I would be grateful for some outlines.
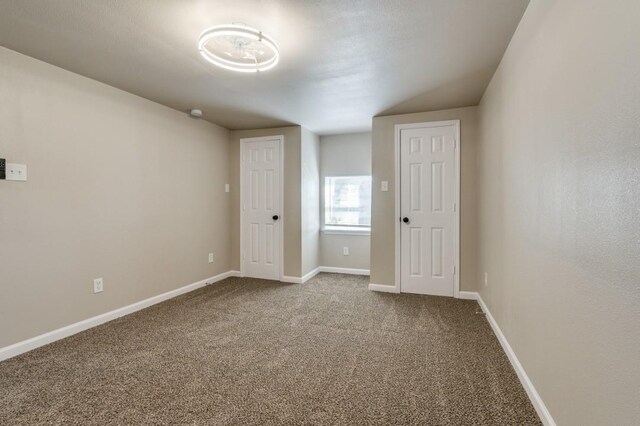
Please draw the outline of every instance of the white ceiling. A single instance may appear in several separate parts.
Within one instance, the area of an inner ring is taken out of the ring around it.
[[[0,0],[0,45],[183,111],[201,107],[205,119],[231,129],[261,128],[291,124],[299,124],[319,134],[370,130],[372,116],[476,105],[496,68],[529,0],[119,0],[62,0],[50,1]],[[209,26],[240,21],[263,31],[275,39],[281,50],[281,62],[275,69],[257,74],[240,74],[216,68],[202,58],[197,49],[198,36]]]

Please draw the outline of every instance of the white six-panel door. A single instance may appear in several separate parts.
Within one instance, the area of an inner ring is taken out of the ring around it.
[[[400,292],[447,296],[454,296],[455,237],[455,221],[457,173],[456,169],[457,125],[453,124],[438,126],[432,126],[425,122],[425,126],[400,129],[400,269]]]
[[[280,280],[281,244],[281,195],[280,191],[281,157],[281,136],[272,138],[241,139],[241,152],[242,194],[241,207],[242,211],[241,232],[242,243],[241,252],[242,271],[245,276],[276,280]]]

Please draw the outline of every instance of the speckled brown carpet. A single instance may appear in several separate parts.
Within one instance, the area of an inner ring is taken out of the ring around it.
[[[367,290],[368,277],[322,274],[305,284],[284,284],[262,280],[231,278],[0,363],[0,425],[68,424],[81,425],[197,424],[202,425],[337,424],[354,425],[540,425],[534,410],[509,363],[476,302],[446,298],[374,293]]]

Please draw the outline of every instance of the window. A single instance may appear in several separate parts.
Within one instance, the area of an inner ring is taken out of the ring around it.
[[[371,176],[347,176],[345,177],[325,177],[325,216],[324,220],[325,230],[337,230],[359,232],[366,232],[370,231],[371,219]]]

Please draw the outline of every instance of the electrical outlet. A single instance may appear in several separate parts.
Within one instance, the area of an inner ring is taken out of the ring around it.
[[[6,180],[11,181],[27,181],[27,166],[24,164],[6,163],[6,168],[5,172],[6,176]]]
[[[484,285],[487,286],[488,286],[488,272],[484,272]]]
[[[344,256],[348,256],[349,254],[349,247],[343,247],[343,254]]]
[[[103,278],[96,278],[93,283],[94,293],[99,293],[103,291]]]
[[[209,253],[208,257],[208,261],[209,263],[213,263],[214,258],[213,253]]]
[[[386,192],[388,191],[388,181],[381,181],[381,191]]]

